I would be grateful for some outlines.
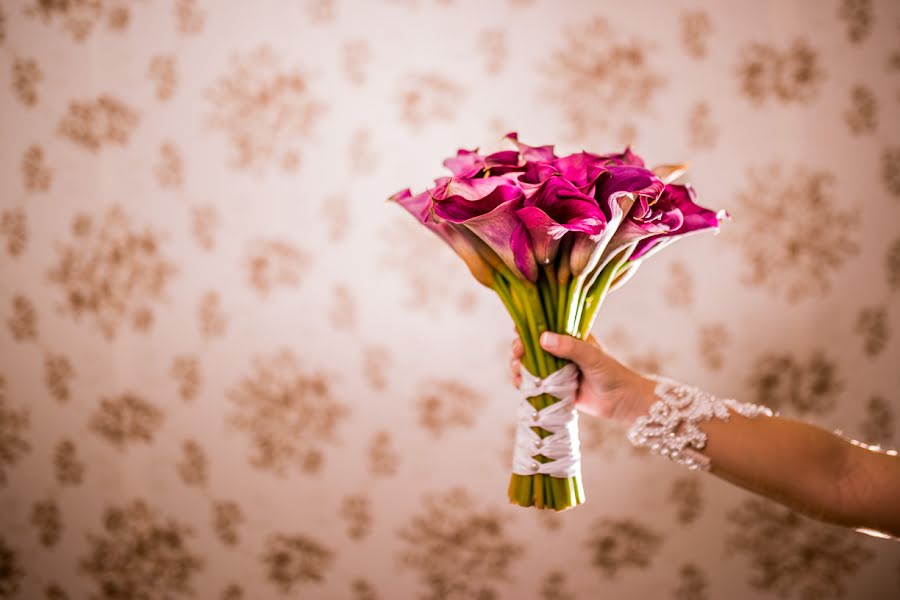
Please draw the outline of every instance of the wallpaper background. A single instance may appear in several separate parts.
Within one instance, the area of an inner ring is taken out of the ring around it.
[[[406,186],[421,191],[458,147],[499,149],[502,134],[515,130],[527,144],[556,143],[559,151],[620,151],[628,142],[652,165],[690,160],[688,176],[704,204],[733,214],[719,235],[684,240],[651,261],[605,305],[594,334],[635,367],[680,378],[718,394],[761,403],[870,443],[897,444],[900,337],[900,5],[892,1],[655,2],[236,0],[0,1],[0,205],[0,599],[502,598],[891,598],[900,596],[900,545],[807,520],[717,479],[632,450],[620,429],[582,417],[586,505],[558,514],[506,505],[516,395],[506,377],[512,326],[497,299],[476,284],[446,247],[385,198]]]

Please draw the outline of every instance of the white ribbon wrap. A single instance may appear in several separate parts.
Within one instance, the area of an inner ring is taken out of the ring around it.
[[[580,475],[580,454],[578,434],[578,414],[573,403],[578,386],[579,371],[575,363],[570,363],[543,379],[536,377],[522,365],[520,390],[523,396],[520,400],[512,467],[513,473],[524,475],[544,474],[552,477],[565,478]],[[558,397],[559,401],[539,411],[530,404],[526,398],[546,393]],[[540,427],[552,433],[548,437],[541,438],[531,427]],[[542,463],[534,459],[538,454],[554,460]]]

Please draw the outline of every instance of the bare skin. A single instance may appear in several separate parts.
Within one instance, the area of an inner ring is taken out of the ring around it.
[[[812,518],[865,531],[871,534],[900,538],[900,457],[804,422],[779,416],[747,418],[733,412],[728,422],[715,419],[699,425],[708,437],[703,453],[711,459],[711,473],[752,492],[768,497]],[[541,346],[552,354],[570,360],[579,366],[582,375],[574,404],[581,412],[630,426],[638,416],[645,415],[657,398],[654,393],[655,382],[616,360],[591,336],[586,342],[573,337],[545,332],[541,338]],[[520,361],[524,350],[517,337],[513,342],[511,368],[513,382],[518,388]]]

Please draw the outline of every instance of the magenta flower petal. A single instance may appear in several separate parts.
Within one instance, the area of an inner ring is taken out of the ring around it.
[[[538,269],[533,246],[531,238],[524,224],[520,224],[513,232],[510,243],[511,249],[513,253],[515,265],[519,271],[531,282],[536,282],[538,278]]]
[[[408,188],[391,196],[389,200],[398,203],[418,220],[423,223],[427,220],[431,213],[432,200],[428,190],[417,195],[413,195]]]
[[[488,287],[493,287],[493,270],[483,254],[491,250],[487,248],[480,248],[477,240],[471,239],[462,226],[444,222],[435,223],[425,223],[428,227],[449,245],[464,261],[472,274],[479,282]]]
[[[630,165],[634,166],[645,167],[645,163],[641,157],[632,151],[629,144],[622,153],[615,153],[599,155],[599,158],[603,159],[608,164],[611,162],[617,165]]]
[[[441,201],[450,196],[458,196],[464,200],[470,201],[483,199],[499,186],[517,187],[512,175],[492,176],[480,178],[443,178],[436,180],[438,184],[434,189],[435,200]]]
[[[518,151],[513,150],[505,150],[488,155],[485,159],[485,168],[493,175],[497,175],[521,170],[525,167],[520,164]]]
[[[484,157],[479,154],[476,149],[473,151],[462,149],[457,150],[457,156],[448,158],[443,161],[443,165],[450,170],[454,177],[467,178],[473,177],[483,169],[484,165]]]
[[[549,161],[557,158],[554,153],[554,145],[548,145],[537,147],[530,146],[519,141],[517,132],[510,132],[503,137],[509,139],[517,146],[522,157],[526,161]]]
[[[536,188],[530,196],[526,196],[523,208],[517,211],[517,215],[522,219],[534,245],[535,257],[538,263],[547,264],[555,259],[560,240],[567,232],[581,232],[596,238],[602,233],[606,226],[606,217],[593,198],[582,193],[570,182],[559,176],[554,176]]]
[[[489,182],[482,185],[469,185],[478,182],[488,182],[486,178],[462,182],[458,185],[451,185],[447,190],[447,195],[442,199],[435,198],[434,205],[434,212],[441,218],[456,223],[462,223],[470,219],[489,213],[502,204],[522,198],[522,191],[518,188],[511,185],[498,185],[494,182]]]
[[[681,234],[703,229],[718,228],[723,214],[702,207],[696,203],[696,191],[689,185],[671,184],[665,187],[674,204],[684,216],[684,224],[675,234]]]
[[[501,151],[485,156],[481,155],[477,150],[458,149],[456,156],[445,159],[442,164],[450,170],[454,178],[461,179],[470,179],[476,177],[484,171],[496,175],[509,172],[522,170],[523,166],[519,165],[519,153],[514,150]]]
[[[677,217],[668,213],[670,218],[645,221],[634,218],[635,210],[632,208],[632,213],[624,220],[613,237],[613,241],[618,248],[628,245],[632,243],[650,236],[668,233],[672,222],[677,222]],[[634,208],[638,208],[636,204]]]
[[[696,194],[693,188],[688,185],[668,184],[661,196],[658,204],[659,210],[664,211],[666,216],[676,213],[680,216],[679,222],[675,223],[672,217],[669,218],[669,231],[662,231],[651,237],[645,237],[639,241],[632,255],[632,259],[645,258],[675,240],[690,234],[709,230],[717,231],[722,220],[729,218],[728,212],[722,211],[715,212],[700,206],[695,202]]]
[[[606,203],[610,212],[607,224],[602,234],[598,237],[576,232],[569,258],[570,272],[577,277],[586,271],[592,271],[596,265],[609,255],[605,252],[621,228],[623,220],[633,205],[634,198],[631,192],[621,191],[612,194]]]
[[[408,188],[393,195],[388,199],[398,203],[446,243],[463,259],[473,276],[481,283],[489,287],[493,287],[493,269],[490,265],[493,257],[488,256],[492,251],[470,233],[461,226],[442,221],[436,218],[432,212],[432,198],[428,191],[413,196]]]
[[[524,165],[522,173],[518,177],[518,181],[523,189],[527,191],[536,189],[544,182],[551,178],[559,175],[559,172],[552,162],[528,162]]]
[[[556,221],[563,224],[578,225],[583,225],[591,229],[590,233],[599,234],[605,224],[605,217],[596,200],[592,197],[581,193],[573,184],[561,177],[554,177],[547,180],[531,194],[526,196],[525,205],[541,208]]]
[[[576,236],[570,256],[570,268],[574,276],[593,269],[597,264],[601,264],[626,245],[626,240],[634,241],[644,236],[652,235],[671,226],[671,221],[646,226],[648,231],[633,222],[651,214],[650,208],[666,187],[652,172],[642,167],[627,165],[616,165],[607,167],[596,182],[595,195],[613,230],[600,240]]]
[[[606,169],[603,159],[595,155],[585,152],[574,154],[553,161],[553,166],[561,177],[570,182],[583,193],[593,195],[594,184]]]
[[[624,191],[633,192],[635,199],[635,206],[632,210],[636,211],[639,217],[646,216],[651,206],[661,194],[665,187],[661,180],[649,170],[641,167],[626,165],[609,167],[596,182],[595,196],[602,207],[609,206],[602,200],[611,197],[614,193]]]
[[[492,176],[478,179],[444,178],[430,191],[432,199],[432,212],[437,218],[465,226],[499,256],[500,260],[519,277],[536,281],[536,265],[531,244],[525,245],[518,238],[515,252],[512,246],[514,232],[523,224],[515,211],[522,208],[523,191],[514,185],[514,180],[506,176]],[[521,239],[521,231],[517,235]]]
[[[554,259],[557,253],[560,241],[567,231],[567,229],[551,218],[540,208],[526,206],[516,211],[516,215],[521,219],[524,227],[528,233],[533,246],[534,254],[536,261],[541,264],[548,264]]]
[[[520,199],[501,204],[489,212],[467,220],[463,224],[488,245],[513,272],[522,278],[536,281],[537,275],[537,267],[530,241],[526,245],[522,239],[522,231],[527,233],[520,218],[516,215],[516,211],[523,206]]]
[[[642,257],[648,256],[654,248],[657,251],[671,239],[667,236],[663,234],[640,240],[635,247],[635,249],[631,256],[631,260],[636,260]]]

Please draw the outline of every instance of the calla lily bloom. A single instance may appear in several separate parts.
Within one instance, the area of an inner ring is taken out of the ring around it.
[[[717,212],[701,207],[695,202],[696,194],[693,188],[688,185],[669,184],[665,189],[658,202],[659,208],[670,214],[677,212],[680,216],[681,223],[676,226],[674,218],[670,218],[668,230],[642,239],[638,242],[631,256],[631,260],[645,258],[673,241],[694,233],[706,231],[718,231],[721,221],[729,218],[728,212],[721,210]]]
[[[600,176],[595,183],[595,196],[613,230],[603,238],[603,245],[599,245],[600,239],[582,235],[576,236],[570,256],[570,268],[573,275],[578,276],[586,270],[590,271],[605,257],[610,255],[606,250],[616,239],[625,215],[635,212],[645,216],[665,186],[652,172],[642,167],[627,165],[609,166]]]
[[[528,231],[534,247],[535,260],[540,264],[548,264],[555,259],[560,241],[564,235],[570,232],[580,232],[593,239],[598,239],[606,227],[607,219],[595,200],[591,197],[583,194],[571,183],[559,176],[549,178],[529,197],[524,201],[524,206],[516,212]]]
[[[514,179],[502,176],[492,176],[478,179],[449,179],[441,182],[432,191],[433,211],[439,218],[466,227],[487,244],[514,273],[533,282],[537,280],[538,274],[532,246],[522,221],[515,212],[523,206],[523,191],[514,184]]]
[[[463,260],[476,280],[488,287],[493,287],[493,269],[490,264],[490,258],[485,251],[491,252],[480,241],[467,234],[464,229],[451,223],[444,222],[434,217],[431,211],[432,199],[427,191],[417,195],[413,196],[408,188],[388,198],[403,207],[451,247]]]

